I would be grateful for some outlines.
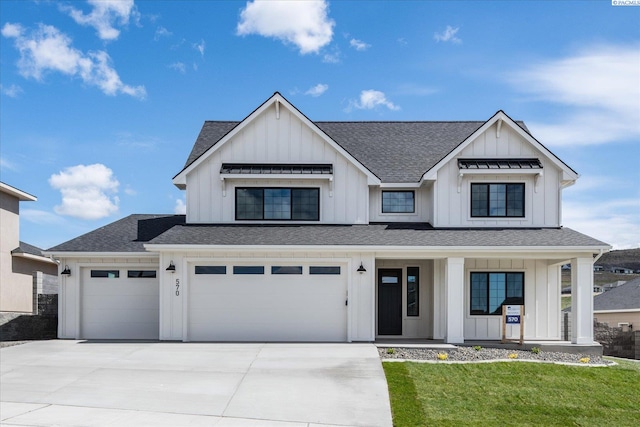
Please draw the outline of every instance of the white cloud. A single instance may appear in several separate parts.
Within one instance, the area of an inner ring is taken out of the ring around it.
[[[201,39],[200,43],[195,43],[193,44],[193,48],[199,51],[202,57],[204,57],[205,47],[205,41]]]
[[[640,248],[640,220],[637,215],[640,210],[640,199],[636,198],[604,200],[599,200],[595,202],[591,200],[575,200],[566,196],[563,205],[563,225],[609,244],[615,249]]]
[[[383,92],[375,90],[363,90],[360,95],[359,101],[351,101],[348,110],[350,107],[354,107],[358,109],[374,109],[380,106],[384,106],[391,110],[398,110],[401,108],[392,102],[388,100]]]
[[[336,46],[334,46],[331,50],[330,52],[325,52],[323,56],[322,62],[326,63],[335,64],[340,62],[342,54],[341,53],[340,49]]]
[[[185,202],[181,199],[176,199],[175,203],[174,212],[175,214],[180,215],[185,215],[186,213],[186,206]]]
[[[119,201],[117,194],[119,183],[113,175],[112,170],[102,164],[72,166],[57,174],[52,175],[49,180],[51,187],[60,191],[62,195],[62,203],[54,207],[54,211],[58,214],[84,219],[93,220],[106,217],[117,212]]]
[[[371,47],[371,45],[364,42],[360,40],[354,38],[350,40],[350,46],[354,48],[358,51],[364,51]]]
[[[124,190],[124,193],[129,196],[133,196],[137,195],[137,191],[129,186],[130,185],[127,185]]]
[[[103,40],[114,40],[119,37],[120,31],[115,26],[126,26],[132,16],[134,20],[139,20],[139,14],[136,9],[133,0],[86,0],[92,7],[90,14],[85,14],[80,10],[68,5],[60,5],[61,10],[68,13],[79,25],[90,26],[96,29],[99,38]]]
[[[164,37],[170,37],[173,33],[166,29],[165,27],[159,26],[156,30],[154,37],[154,40],[157,41],[161,38]]]
[[[31,209],[20,209],[20,218],[32,223],[44,225],[59,225],[65,222],[63,218],[50,212],[41,210]]]
[[[597,45],[585,48],[576,54],[568,57],[541,62],[512,73],[508,77],[511,84],[518,90],[529,94],[533,101],[541,101],[566,107],[565,114],[554,115],[555,121],[528,122],[528,126],[539,139],[551,145],[561,145],[574,146],[596,144],[625,140],[637,141],[640,136],[640,46]]]
[[[17,171],[18,167],[12,162],[3,157],[0,157],[0,170],[4,170]]]
[[[124,84],[111,64],[111,59],[105,51],[92,51],[85,54],[72,46],[72,40],[55,27],[41,24],[27,35],[25,29],[18,24],[6,23],[2,30],[2,36],[15,39],[15,46],[20,52],[18,63],[19,72],[26,78],[33,78],[40,81],[46,72],[58,72],[73,77],[79,77],[84,83],[98,87],[102,92],[108,95],[115,95],[119,93],[127,94],[142,99],[147,95],[144,86],[131,86]]]
[[[335,22],[327,17],[328,5],[326,1],[288,1],[276,0],[266,1],[256,0],[248,2],[245,8],[241,11],[240,20],[237,26],[237,34],[241,36],[255,34],[267,37],[271,37],[296,46],[301,54],[318,53],[321,48],[329,44],[332,39]]]
[[[462,40],[455,35],[459,32],[459,27],[454,28],[448,25],[445,30],[441,33],[434,33],[434,39],[438,42],[449,42],[453,43],[458,44],[462,43]]]
[[[25,91],[18,85],[13,84],[8,87],[1,85],[0,86],[2,93],[12,98],[16,98]]]
[[[326,84],[317,84],[305,92],[305,95],[309,95],[315,97],[317,97],[321,95],[328,90],[329,86]]]
[[[170,64],[168,67],[180,72],[181,74],[185,74],[186,72],[186,67],[184,63],[180,62],[175,62],[177,63]]]

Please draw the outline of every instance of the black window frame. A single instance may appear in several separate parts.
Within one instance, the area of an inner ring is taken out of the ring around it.
[[[235,221],[300,221],[309,222],[320,221],[320,187],[235,187]],[[265,218],[265,190],[288,190],[290,203],[289,210],[289,218]],[[262,195],[261,199],[262,203],[262,208],[260,217],[246,218],[239,218],[238,201],[238,191],[250,190],[256,192],[261,191]],[[316,215],[314,218],[308,218],[294,217],[297,213],[296,211],[299,206],[295,206],[296,197],[294,193],[302,191],[315,191],[315,205],[317,206]]]
[[[420,290],[419,292],[420,284],[420,268],[415,266],[407,266],[406,281],[406,303],[407,317],[420,317]],[[413,292],[415,295],[415,300],[414,302],[410,296],[410,277],[415,277],[415,289]]]
[[[473,316],[498,316],[502,315],[502,305],[524,305],[525,295],[525,276],[524,272],[518,271],[475,271],[470,273],[469,280],[469,314]],[[505,290],[504,291],[504,300],[497,309],[492,312],[490,310],[491,293],[490,278],[490,274],[500,274],[504,275]],[[486,300],[486,311],[480,312],[474,309],[474,275],[486,275],[486,294],[484,297]],[[517,275],[521,277],[521,296],[515,297],[511,300],[509,300],[508,291],[508,275]]]
[[[301,266],[271,266],[271,274],[274,275],[302,275],[303,273],[303,267]]]
[[[525,218],[526,195],[525,192],[526,190],[525,183],[521,182],[516,183],[510,182],[477,182],[475,183],[471,183],[470,192],[470,216],[473,218]],[[505,186],[505,215],[491,215],[491,208],[490,192],[491,186],[499,186],[497,185]],[[509,215],[509,187],[520,187],[522,196],[521,205],[521,215]],[[486,211],[482,214],[478,214],[474,213],[479,209],[474,205],[474,189],[481,186],[486,186],[486,203],[487,201]]]
[[[383,190],[381,196],[381,212],[384,214],[410,214],[416,212],[416,195],[414,190]],[[389,194],[391,193],[408,193],[412,194],[412,211],[385,211],[385,194]]]

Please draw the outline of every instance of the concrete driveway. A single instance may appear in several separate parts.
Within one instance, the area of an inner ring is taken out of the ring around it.
[[[0,417],[2,425],[43,426],[143,426],[210,426],[225,427],[254,426],[277,427],[345,426],[390,427],[392,423],[386,382],[376,348],[370,344],[262,344],[94,342],[53,340],[36,342],[0,349]]]

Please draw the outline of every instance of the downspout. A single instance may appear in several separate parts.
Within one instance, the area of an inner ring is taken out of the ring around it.
[[[601,257],[604,253],[604,249],[600,249],[600,251],[598,255],[594,258],[593,263],[595,264]]]

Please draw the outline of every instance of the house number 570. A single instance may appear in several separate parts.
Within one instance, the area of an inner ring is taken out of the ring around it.
[[[176,283],[175,287],[176,285],[175,295],[178,296],[180,295],[180,289],[179,291],[180,285],[180,279],[176,279]]]

